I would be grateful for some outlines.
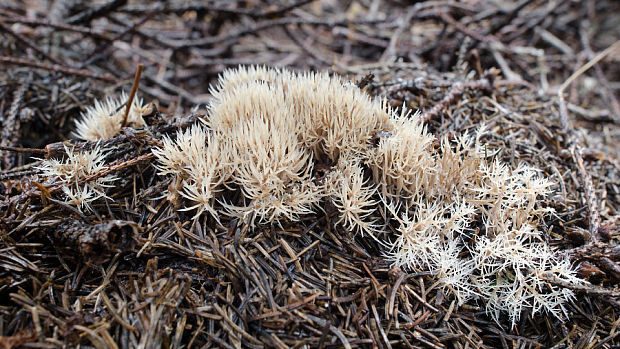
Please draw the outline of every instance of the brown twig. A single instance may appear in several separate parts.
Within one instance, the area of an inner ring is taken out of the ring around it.
[[[127,2],[127,0],[111,0],[101,4],[95,4],[91,7],[89,7],[85,10],[66,20],[66,23],[70,24],[87,23],[92,20],[96,18],[104,16],[120,7],[124,6]]]
[[[440,19],[449,24],[453,26],[459,31],[468,36],[476,40],[481,42],[488,43],[492,42],[499,43],[499,41],[494,37],[489,35],[485,35],[481,34],[469,29],[461,23],[457,21],[450,15],[443,11],[439,11],[438,15]]]
[[[578,172],[581,178],[582,179],[585,199],[589,214],[588,227],[592,238],[596,241],[600,238],[599,234],[600,222],[599,203],[592,180],[583,163],[581,152],[581,148],[574,144],[571,148],[571,154],[575,163],[577,166]]]
[[[600,65],[596,65],[592,68],[594,68],[596,75],[602,86],[601,93],[610,105],[614,116],[612,118],[616,123],[620,123],[620,104],[618,100],[614,94],[610,89],[609,82],[602,69]],[[583,28],[579,31],[582,44],[587,55],[589,59],[593,59],[594,55],[589,42],[588,35],[585,29]]]
[[[371,24],[375,24],[385,22],[385,20],[369,19],[371,20],[341,20],[337,21],[333,20],[308,19],[300,18],[292,18],[288,17],[279,19],[262,21],[252,26],[240,29],[231,33],[226,33],[218,36],[195,39],[191,39],[175,42],[168,40],[165,41],[166,44],[177,49],[192,47],[202,47],[216,44],[236,39],[247,34],[253,34],[259,31],[265,30],[273,27],[294,24],[300,25],[304,24],[313,25],[318,25],[332,27],[339,25]]]
[[[400,18],[400,22],[397,30],[393,33],[387,48],[384,51],[380,59],[380,61],[384,62],[389,60],[393,57],[396,50],[396,45],[400,37],[406,29],[410,28],[410,23],[415,14],[418,10],[418,6],[411,6],[404,17]]]
[[[262,11],[257,11],[249,9],[224,7],[210,5],[199,2],[179,5],[167,4],[163,7],[158,4],[154,6],[141,6],[125,7],[119,11],[132,14],[139,14],[154,11],[164,11],[167,13],[184,13],[190,11],[215,12],[226,14],[247,16],[253,18],[267,17],[268,18],[280,16],[294,9],[315,1],[316,0],[301,0],[290,5],[274,9],[269,9]]]
[[[93,63],[92,62],[107,56],[113,52],[114,48],[114,43],[122,39],[126,35],[135,31],[146,22],[152,18],[155,12],[149,12],[136,22],[127,28],[110,39],[108,41],[105,46],[98,46],[94,47],[90,54],[87,55],[87,56],[79,66],[79,68],[83,68]],[[110,18],[115,22],[118,22],[114,18]],[[122,23],[119,23],[124,25],[125,23],[121,21],[118,21]]]
[[[4,150],[13,152],[22,153],[28,153],[43,154],[43,155],[48,153],[45,149],[31,148],[13,147],[0,145],[0,150]]]
[[[2,18],[1,21],[7,23],[19,23],[28,25],[33,26],[43,26],[50,27],[63,30],[70,31],[92,36],[101,39],[110,40],[106,35],[100,32],[96,31],[91,28],[87,27],[71,25],[63,23],[59,23],[50,21],[43,19],[32,19],[24,17],[14,16],[11,15],[5,11],[0,10],[0,14],[9,17],[7,18]]]
[[[51,56],[46,52],[44,51],[33,42],[21,34],[14,31],[10,28],[4,25],[0,19],[0,30],[5,32],[14,37],[25,45],[33,50],[40,55],[52,62],[56,64],[56,65],[65,66],[63,62],[56,58]]]
[[[270,18],[277,17],[286,13],[294,9],[305,5],[314,1],[316,0],[301,0],[296,2],[295,2],[287,6],[285,6],[279,9],[269,9],[258,14],[257,16],[251,15],[249,16],[258,17],[265,17]]]
[[[19,125],[20,121],[18,116],[19,112],[19,108],[22,102],[22,100],[32,78],[32,74],[30,74],[26,81],[22,82],[18,88],[15,91],[9,111],[2,124],[2,128],[0,144],[2,146],[1,150],[7,150],[16,143],[19,137]],[[2,160],[3,167],[6,168],[10,167],[12,160],[12,155],[9,153],[5,153]]]
[[[66,74],[98,79],[108,81],[116,81],[116,78],[109,74],[100,74],[94,73],[88,70],[78,70],[69,68],[56,64],[50,64],[35,62],[17,58],[4,56],[0,56],[0,63],[19,65],[24,66],[28,66],[40,69],[51,71],[58,72]]]
[[[143,68],[143,64],[139,64],[134,77],[134,81],[132,87],[128,100],[126,103],[126,108],[121,125],[121,128],[125,127],[127,123],[127,119],[137,90],[138,88],[140,78]]]
[[[561,125],[565,131],[569,129],[570,125],[568,116],[568,112],[566,104],[564,97],[564,92],[567,87],[576,79],[593,66],[608,55],[620,48],[620,40],[618,40],[581,67],[568,78],[560,87],[557,93],[560,112],[560,121]]]
[[[92,174],[79,180],[79,184],[90,182],[99,178],[104,177],[110,174],[121,170],[125,168],[133,166],[139,163],[153,159],[156,156],[152,153],[148,153],[139,156],[133,159],[114,165],[107,167],[100,171]],[[59,192],[62,188],[62,185],[60,186],[53,187],[48,190],[49,193]]]
[[[429,110],[423,113],[421,119],[423,122],[427,122],[434,118],[438,116],[441,111],[451,104],[464,93],[466,89],[483,90],[490,90],[492,87],[491,80],[487,78],[476,80],[463,83],[464,82],[457,82],[453,84],[449,91],[440,102],[436,104]]]
[[[323,56],[316,48],[312,47],[312,45],[301,38],[292,30],[289,27],[285,26],[283,28],[286,34],[307,54],[315,59],[319,62],[328,65],[332,64],[333,60]]]
[[[564,91],[572,82],[602,59],[619,48],[620,48],[620,39],[581,67],[568,78],[560,87],[557,94],[558,100],[560,125],[569,138],[570,148],[571,154],[576,165],[581,178],[585,194],[585,199],[588,210],[588,221],[591,238],[595,241],[599,240],[600,217],[598,200],[592,180],[591,176],[585,168],[581,154],[581,147],[577,144],[575,135],[572,131],[568,115],[568,110],[566,102],[564,98]]]

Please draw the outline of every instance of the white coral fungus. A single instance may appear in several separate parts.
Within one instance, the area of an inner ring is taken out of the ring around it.
[[[96,200],[105,196],[105,188],[110,186],[117,178],[112,175],[100,176],[91,181],[84,183],[80,183],[85,179],[102,171],[106,167],[104,162],[105,156],[97,144],[92,150],[77,152],[72,148],[65,146],[65,155],[64,159],[44,159],[37,168],[45,179],[47,184],[61,185],[64,196],[67,203],[75,206],[80,210],[92,211],[91,203]]]
[[[104,101],[95,100],[94,105],[87,107],[85,113],[82,113],[82,119],[76,122],[76,130],[73,132],[75,137],[82,140],[95,141],[110,138],[120,133],[123,116],[125,112],[125,104],[129,97],[123,92],[119,100],[116,100],[108,96]],[[127,126],[138,128],[144,126],[144,121],[142,116],[148,108],[143,105],[142,99],[136,96],[133,100],[127,119]]]
[[[212,92],[214,97],[204,126],[195,126],[177,133],[176,139],[164,138],[162,147],[155,150],[160,174],[175,176],[168,198],[187,198],[186,210],[196,210],[196,216],[207,212],[216,219],[221,214],[242,218],[251,225],[297,219],[302,215],[317,212],[321,200],[329,200],[339,214],[338,224],[349,231],[380,240],[387,249],[385,256],[396,266],[433,272],[439,286],[461,304],[474,299],[485,299],[487,312],[495,318],[506,312],[514,325],[526,308],[533,314],[543,310],[559,317],[566,315],[565,303],[573,298],[572,291],[548,283],[545,278],[552,276],[568,282],[580,283],[570,262],[548,246],[537,227],[542,217],[551,210],[540,206],[540,199],[550,193],[551,183],[535,169],[523,166],[513,169],[498,160],[489,161],[487,150],[478,137],[463,135],[453,140],[441,139],[437,148],[434,136],[428,133],[417,114],[398,113],[381,100],[373,99],[341,78],[321,73],[301,73],[261,67],[242,67],[224,72]],[[89,115],[108,115],[119,105],[109,101],[88,111]],[[394,223],[395,236],[386,240],[379,235],[385,226]]]
[[[372,217],[378,203],[373,198],[376,192],[376,188],[364,179],[363,167],[355,160],[343,158],[339,161],[339,166],[329,174],[326,183],[326,190],[331,196],[333,203],[341,214],[341,217],[337,223],[342,223],[348,230],[355,232],[359,232],[362,236],[365,233],[373,237],[378,229],[376,222]]]

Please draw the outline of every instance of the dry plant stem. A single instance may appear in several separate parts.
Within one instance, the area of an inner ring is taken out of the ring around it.
[[[89,6],[88,8],[77,14],[67,19],[66,18],[66,23],[74,25],[80,23],[87,23],[95,18],[104,17],[108,14],[125,5],[127,1],[125,0],[111,0],[101,4],[97,4]]]
[[[176,13],[178,14],[190,11],[198,11],[219,12],[228,14],[243,15],[253,18],[268,17],[277,17],[298,7],[300,7],[315,0],[301,0],[290,5],[277,9],[270,9],[258,12],[246,9],[239,8],[237,9],[224,7],[212,6],[195,2],[195,3],[177,5],[173,4],[167,4],[163,7],[158,4],[157,5],[126,7],[120,10],[125,13],[138,14],[153,11],[159,12]]]
[[[417,6],[410,7],[405,16],[401,18],[401,20],[397,29],[391,38],[388,47],[384,51],[380,59],[380,62],[386,62],[393,59],[394,54],[396,50],[396,45],[398,41],[404,30],[409,28],[409,24],[417,10]]]
[[[28,87],[32,77],[30,75],[16,90],[7,116],[2,124],[2,138],[0,141],[0,145],[4,147],[10,147],[17,142],[19,135],[19,120],[18,113],[24,94]],[[4,168],[8,168],[10,166],[12,157],[11,153],[7,152],[2,156],[2,163]],[[7,148],[2,150],[8,150]]]
[[[363,24],[369,25],[383,22],[383,20],[365,20],[355,21],[344,20],[340,21],[326,20],[308,20],[301,18],[283,18],[274,20],[264,21],[247,28],[244,28],[228,34],[224,34],[217,36],[198,39],[190,39],[176,42],[167,40],[163,41],[169,46],[176,49],[179,49],[191,47],[201,47],[213,45],[231,40],[235,40],[242,36],[264,30],[273,27],[294,24],[300,25],[304,24],[313,25],[319,25],[331,27],[339,25],[344,26],[348,25]]]
[[[581,147],[576,144],[575,135],[570,124],[566,102],[564,98],[564,91],[572,82],[606,56],[620,48],[620,40],[618,40],[587,63],[580,68],[567,79],[560,87],[558,91],[558,99],[560,118],[560,123],[565,133],[570,137],[569,142],[572,143],[570,147],[571,154],[576,164],[583,183],[586,203],[588,207],[589,217],[589,228],[592,240],[596,242],[599,238],[600,218],[598,200],[591,177],[585,168],[581,154]]]
[[[61,65],[56,64],[52,64],[40,63],[17,58],[5,56],[0,56],[0,63],[11,64],[23,66],[27,66],[51,71],[56,72],[60,72],[66,74],[98,79],[112,82],[117,80],[115,77],[107,73],[101,74],[94,73],[88,70],[78,70],[65,67]]]
[[[535,29],[535,33],[540,36],[540,37],[551,45],[555,47],[566,55],[572,57],[575,55],[571,47],[566,44],[560,39],[545,29],[541,29],[537,27]]]
[[[46,153],[49,153],[47,151],[43,149],[33,148],[13,147],[9,146],[4,146],[0,145],[0,150],[4,150],[13,152],[22,153],[48,154]]]
[[[495,37],[491,36],[485,36],[469,29],[461,23],[457,21],[448,14],[446,12],[440,11],[439,16],[442,20],[448,24],[452,25],[459,31],[468,36],[469,36],[478,41],[486,43],[494,42],[498,43],[499,42]]]
[[[586,203],[588,207],[589,217],[588,227],[592,238],[595,242],[600,239],[599,231],[600,225],[600,217],[598,200],[592,180],[591,176],[588,173],[583,163],[581,152],[581,147],[576,146],[571,147],[571,154],[577,166],[578,171],[582,179],[584,188]]]
[[[19,23],[34,26],[45,26],[59,29],[69,31],[76,32],[87,35],[102,39],[109,40],[109,38],[102,33],[95,31],[91,28],[79,26],[70,25],[62,23],[57,23],[42,19],[32,19],[13,15],[5,11],[0,10],[0,14],[8,17],[0,20],[5,23]],[[11,16],[10,18],[7,16]]]
[[[330,331],[340,340],[342,344],[345,349],[350,349],[352,348],[346,337],[339,329],[334,326],[329,324],[329,322],[322,319],[309,314],[304,314],[304,316],[324,327],[329,328]]]
[[[594,68],[598,79],[603,87],[602,92],[603,97],[608,100],[611,106],[614,115],[611,119],[616,123],[620,123],[620,104],[614,93],[612,91],[609,85],[609,82],[602,69],[599,65],[595,65]],[[579,31],[580,35],[582,44],[587,54],[589,60],[594,58],[594,54],[591,48],[590,44],[586,30],[583,28]]]
[[[24,36],[14,31],[10,28],[4,25],[0,19],[0,30],[5,32],[9,34],[14,37],[25,45],[33,50],[40,55],[52,62],[56,64],[61,66],[65,66],[65,64],[56,58],[52,57],[48,53],[44,51],[33,42]]]
[[[620,48],[620,39],[603,51],[596,56],[570,76],[560,87],[558,91],[558,95],[560,111],[560,122],[565,132],[571,126],[569,125],[568,112],[566,104],[564,97],[564,90],[577,78],[601,60],[611,53]]]
[[[108,41],[106,46],[97,46],[92,50],[78,67],[81,69],[87,66],[97,59],[104,57],[110,54],[113,49],[115,42],[122,39],[126,34],[136,31],[142,25],[147,21],[151,19],[154,14],[155,13],[151,12],[144,16],[130,27],[126,29],[122,32],[111,38],[104,38]]]
[[[101,171],[88,176],[80,180],[78,184],[81,184],[92,181],[128,167],[130,167],[142,162],[153,159],[155,156],[151,153],[147,153],[130,160],[106,168]],[[61,190],[63,186],[58,186],[49,189],[49,193],[53,193]]]
[[[115,41],[119,40],[124,36],[127,34],[138,30],[139,27],[152,18],[155,14],[154,12],[150,12],[146,14],[145,14],[142,18],[133,24],[122,32],[113,37],[111,41]],[[96,53],[98,51],[96,50],[95,50]],[[93,53],[94,56],[94,51]]]
[[[431,109],[423,113],[421,119],[425,122],[427,122],[434,118],[438,116],[441,111],[445,109],[448,105],[452,104],[455,100],[463,94],[466,89],[470,89],[487,90],[491,89],[491,84],[488,78],[481,79],[464,83],[460,82],[453,84],[450,90],[446,96],[438,103],[434,105]]]
[[[284,26],[283,28],[288,36],[306,53],[320,62],[327,65],[331,64],[332,61],[325,57],[316,50],[316,48],[313,48],[311,44],[307,43],[301,38],[292,30],[288,26]]]
[[[122,128],[126,126],[127,120],[136,92],[138,88],[140,78],[143,68],[143,64],[139,64],[135,74],[134,80],[130,94],[128,100],[126,104],[126,108],[125,113],[122,120],[121,127]]]
[[[290,4],[292,5],[285,6],[279,9],[267,10],[260,13],[256,14],[251,13],[250,16],[253,17],[277,17],[296,8],[300,7],[306,4],[313,2],[315,0],[301,0]]]
[[[427,122],[434,118],[443,110],[449,105],[453,103],[455,99],[463,94],[464,90],[464,86],[462,82],[458,82],[453,85],[448,93],[440,102],[435,105],[429,110],[425,112],[422,116],[422,121]]]

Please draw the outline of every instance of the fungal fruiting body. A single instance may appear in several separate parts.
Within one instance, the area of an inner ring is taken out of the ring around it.
[[[104,169],[104,163],[105,155],[97,143],[91,151],[76,151],[72,148],[65,146],[65,154],[64,159],[44,159],[38,167],[41,175],[49,185],[59,185],[63,193],[64,201],[82,211],[92,211],[91,204],[99,198],[106,197],[105,188],[118,178],[112,175],[96,176],[98,172]],[[73,136],[80,140],[87,141],[99,141],[113,137],[120,132],[128,96],[123,92],[119,100],[108,97],[102,100],[95,100],[93,106],[88,106],[80,119],[76,121]],[[138,128],[145,126],[143,115],[147,109],[143,104],[142,99],[135,97],[128,112],[126,126]],[[95,176],[95,180],[90,180],[89,176]]]
[[[72,148],[65,146],[65,155],[64,159],[44,159],[37,168],[47,184],[59,185],[63,193],[65,202],[76,207],[79,211],[92,211],[91,203],[100,198],[106,196],[105,189],[111,185],[117,178],[112,175],[100,176],[90,181],[86,181],[90,176],[95,175],[104,169],[104,164],[105,156],[97,144],[91,151],[76,151]]]
[[[114,99],[108,96],[103,101],[95,100],[94,105],[87,107],[80,120],[76,121],[76,128],[73,135],[80,140],[94,141],[111,138],[120,132],[124,113],[125,113],[125,104],[128,99],[127,95],[123,92],[119,100]],[[144,121],[142,116],[146,110],[147,107],[143,105],[142,99],[136,97],[133,100],[127,119],[127,126],[138,128],[144,126]]]
[[[434,136],[428,133],[418,115],[395,111],[383,101],[372,98],[341,78],[321,73],[301,73],[261,67],[242,67],[224,72],[212,92],[214,98],[203,126],[194,126],[177,134],[175,139],[165,138],[162,146],[153,151],[158,160],[157,168],[160,174],[173,176],[180,195],[168,195],[187,199],[184,210],[194,210],[196,216],[206,213],[217,220],[223,215],[241,218],[250,225],[291,221],[323,209],[328,202],[339,214],[338,225],[343,229],[379,240],[385,255],[395,266],[434,273],[441,287],[461,304],[474,298],[485,300],[488,313],[495,318],[506,312],[514,324],[526,307],[534,313],[545,311],[561,317],[574,293],[545,281],[552,276],[571,283],[580,283],[570,262],[548,246],[537,228],[542,217],[550,211],[540,205],[540,199],[549,194],[552,184],[534,168],[523,166],[513,169],[500,161],[490,159],[481,140],[482,130],[475,136],[464,135],[453,140],[441,139],[437,148]],[[388,234],[387,225],[393,225],[395,234]]]

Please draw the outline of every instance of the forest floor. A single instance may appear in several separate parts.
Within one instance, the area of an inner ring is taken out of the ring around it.
[[[412,3],[402,0],[167,1],[7,0],[0,9],[0,347],[223,347],[251,347],[602,348],[619,348],[620,212],[620,1],[424,1]],[[223,220],[220,225],[176,209],[162,195],[171,182],[154,171],[151,150],[162,138],[197,121],[211,99],[209,88],[224,69],[253,64],[334,73],[346,77],[372,96],[385,97],[390,105],[421,111],[428,129],[437,138],[466,133],[486,125],[485,142],[509,165],[524,163],[538,168],[557,185],[546,203],[556,211],[545,222],[544,238],[556,249],[569,255],[587,285],[562,285],[578,295],[561,319],[547,313],[524,314],[515,326],[503,315],[496,320],[486,314],[484,301],[476,298],[461,306],[438,289],[432,274],[394,268],[383,257],[381,245],[335,226],[329,210],[317,217],[304,217],[299,223],[250,229],[234,220]],[[147,120],[151,133],[128,129],[98,144],[109,151],[107,170],[122,180],[87,215],[58,199],[57,189],[43,186],[37,166],[43,158],[63,156],[66,147],[90,150],[96,143],[71,140],[76,120],[96,100],[130,91],[139,64],[144,66],[139,83],[138,96],[158,107]]]

